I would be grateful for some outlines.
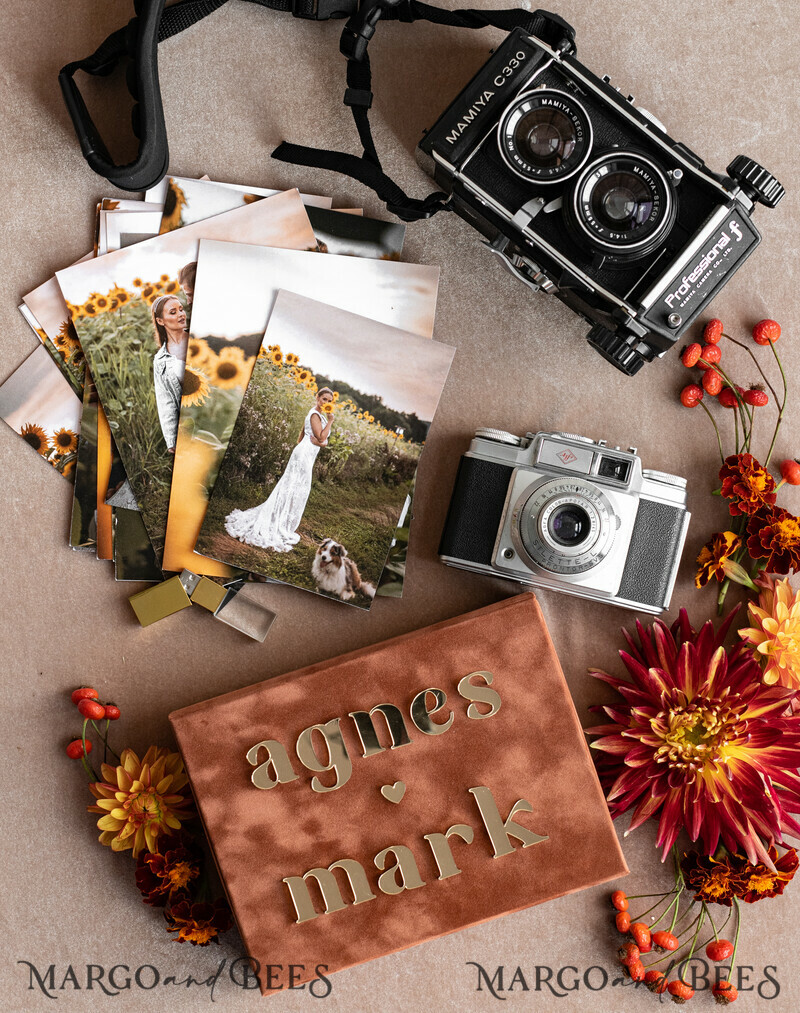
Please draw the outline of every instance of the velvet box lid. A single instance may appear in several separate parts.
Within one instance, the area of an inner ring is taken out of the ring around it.
[[[305,965],[294,978],[296,984],[356,964],[628,873],[580,725],[536,599],[525,593],[469,614],[179,710],[170,715],[197,802],[247,953],[262,965]],[[270,993],[270,980],[261,974],[262,992]]]

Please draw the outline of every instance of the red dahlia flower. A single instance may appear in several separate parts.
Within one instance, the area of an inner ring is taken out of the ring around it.
[[[751,454],[740,454],[727,457],[719,473],[722,497],[731,500],[729,508],[731,516],[743,514],[751,515],[763,507],[773,505],[776,500],[774,479]]]
[[[726,651],[722,645],[736,610],[729,615],[716,634],[711,621],[695,632],[684,609],[670,630],[658,620],[647,630],[637,621],[639,645],[623,630],[631,651],[619,653],[633,681],[624,680],[594,669],[590,674],[612,685],[623,701],[601,708],[613,723],[587,729],[588,734],[598,736],[591,746],[601,754],[598,769],[614,819],[635,805],[629,830],[660,814],[657,843],[666,858],[682,827],[711,856],[721,840],[730,852],[744,851],[751,863],[771,862],[765,844],[782,843],[784,833],[800,834],[800,824],[789,814],[800,814],[800,718],[784,714],[795,691],[763,684],[760,669],[742,642]]]

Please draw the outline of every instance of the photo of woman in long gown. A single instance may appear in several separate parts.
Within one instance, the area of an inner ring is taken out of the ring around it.
[[[182,387],[189,336],[186,326],[186,312],[180,300],[174,296],[161,296],[151,306],[151,316],[158,349],[153,360],[153,372],[156,402],[161,429],[168,451],[174,455],[177,437],[182,391]]]
[[[283,474],[266,501],[248,510],[233,510],[225,519],[225,528],[228,534],[246,544],[282,552],[291,551],[301,538],[297,531],[301,522],[311,489],[313,466],[320,448],[326,446],[333,422],[332,416],[323,414],[323,406],[334,401],[333,391],[326,386],[318,391],[314,406],[305,417],[300,440],[292,452]]]

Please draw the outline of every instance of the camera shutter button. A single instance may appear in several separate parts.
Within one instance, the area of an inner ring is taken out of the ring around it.
[[[675,486],[679,488],[686,488],[688,482],[685,478],[671,474],[649,469],[643,469],[642,474],[644,478]]]

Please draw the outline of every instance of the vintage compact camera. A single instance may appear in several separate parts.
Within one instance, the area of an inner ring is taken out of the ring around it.
[[[726,177],[710,171],[699,156],[671,138],[656,118],[578,62],[569,38],[553,48],[517,27],[428,132],[417,149],[418,161],[450,197],[450,207],[486,237],[488,246],[514,274],[533,289],[552,293],[592,324],[587,340],[608,360],[629,376],[671,347],[761,240],[749,217],[756,201],[774,208],[784,194],[783,187],[760,165],[740,154],[728,167]]]
[[[686,510],[686,479],[642,468],[635,449],[608,448],[605,442],[567,433],[529,433],[524,439],[498,429],[478,429],[468,452],[462,457],[439,549],[440,558],[450,565],[655,614],[668,608],[691,515]]]

